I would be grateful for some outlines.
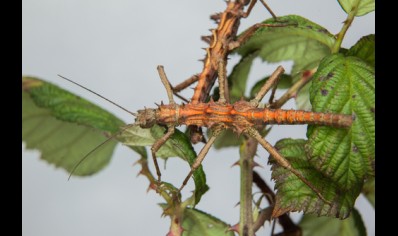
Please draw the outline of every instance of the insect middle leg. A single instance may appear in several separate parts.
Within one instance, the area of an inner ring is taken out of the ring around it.
[[[262,27],[282,27],[291,26],[294,24],[279,23],[281,24],[270,24],[260,23],[256,23],[249,28],[240,36],[234,41],[230,42],[228,45],[228,50],[231,51],[245,43],[257,30],[258,29]]]
[[[161,172],[157,161],[156,154],[156,153],[167,140],[173,135],[175,131],[175,127],[173,125],[169,125],[167,133],[159,139],[152,145],[151,150],[153,161],[155,166],[159,184],[161,181]],[[162,82],[165,87],[168,96],[169,102],[170,104],[175,105],[177,105],[176,104],[173,98],[173,91],[172,91],[170,83],[165,73],[163,66],[159,65],[157,68],[160,77]]]
[[[216,127],[212,130],[213,132],[211,136],[201,150],[198,155],[195,161],[191,166],[191,169],[189,173],[184,180],[180,188],[179,189],[180,192],[185,186],[196,169],[200,166],[206,155],[218,136],[219,136],[223,129],[221,126],[217,126],[219,127]]]

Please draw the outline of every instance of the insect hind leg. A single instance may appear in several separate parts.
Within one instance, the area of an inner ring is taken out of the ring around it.
[[[297,170],[293,167],[291,165],[288,160],[284,157],[268,142],[265,139],[264,140],[256,129],[250,127],[250,128],[244,131],[249,135],[257,140],[274,158],[277,163],[284,168],[290,171],[316,193],[319,198],[327,204],[330,205],[333,204],[325,198],[320,191]]]

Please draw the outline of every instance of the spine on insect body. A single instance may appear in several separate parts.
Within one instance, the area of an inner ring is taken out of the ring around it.
[[[243,9],[245,5],[245,1],[228,1],[226,10],[222,13],[214,15],[213,19],[219,21],[217,29],[211,29],[212,35],[208,37],[202,37],[211,45],[206,50],[206,55],[202,72],[198,75],[198,83],[195,88],[193,97],[191,99],[191,103],[197,103],[204,102],[207,98],[210,91],[217,78],[217,74],[218,62],[221,60],[226,61],[228,50],[228,43],[235,39],[242,15]]]
[[[158,123],[167,125],[171,124],[180,125],[194,125],[206,127],[210,127],[216,124],[222,123],[228,128],[236,128],[241,129],[245,127],[250,127],[257,124],[308,124],[323,125],[335,127],[349,127],[352,123],[352,116],[342,114],[315,112],[299,110],[270,109],[253,107],[250,102],[240,101],[233,104],[220,104],[215,102],[180,105],[160,105],[156,115]]]

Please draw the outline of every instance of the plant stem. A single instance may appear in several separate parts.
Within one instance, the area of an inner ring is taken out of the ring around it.
[[[256,152],[258,143],[254,138],[248,137],[243,143],[240,148],[240,161],[239,159],[241,177],[240,180],[240,218],[239,229],[240,235],[245,236],[253,236],[254,234],[253,222],[252,203],[252,193],[253,171],[253,167],[254,165],[253,158]]]
[[[351,10],[348,14],[347,18],[344,22],[343,26],[341,30],[337,35],[337,38],[335,44],[334,44],[332,49],[332,53],[338,53],[340,49],[343,39],[348,29],[352,23],[357,13],[360,0],[356,0],[353,4],[353,6]]]

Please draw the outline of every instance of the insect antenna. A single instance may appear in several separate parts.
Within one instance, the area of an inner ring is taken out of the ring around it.
[[[58,76],[65,80],[66,80],[86,90],[90,92],[107,101],[118,107],[123,110],[133,115],[133,116],[137,116],[137,113],[132,112],[123,107],[107,98],[101,95],[86,87],[72,80],[58,74]]]
[[[95,147],[95,148],[90,151],[82,158],[80,160],[73,168],[69,175],[68,180],[69,181],[73,174],[82,162],[86,160],[91,154],[110,141],[118,135],[123,132],[127,129],[131,127],[136,124],[133,123],[133,124],[126,125],[123,129],[119,131],[114,134],[113,134],[108,138],[104,141]]]

